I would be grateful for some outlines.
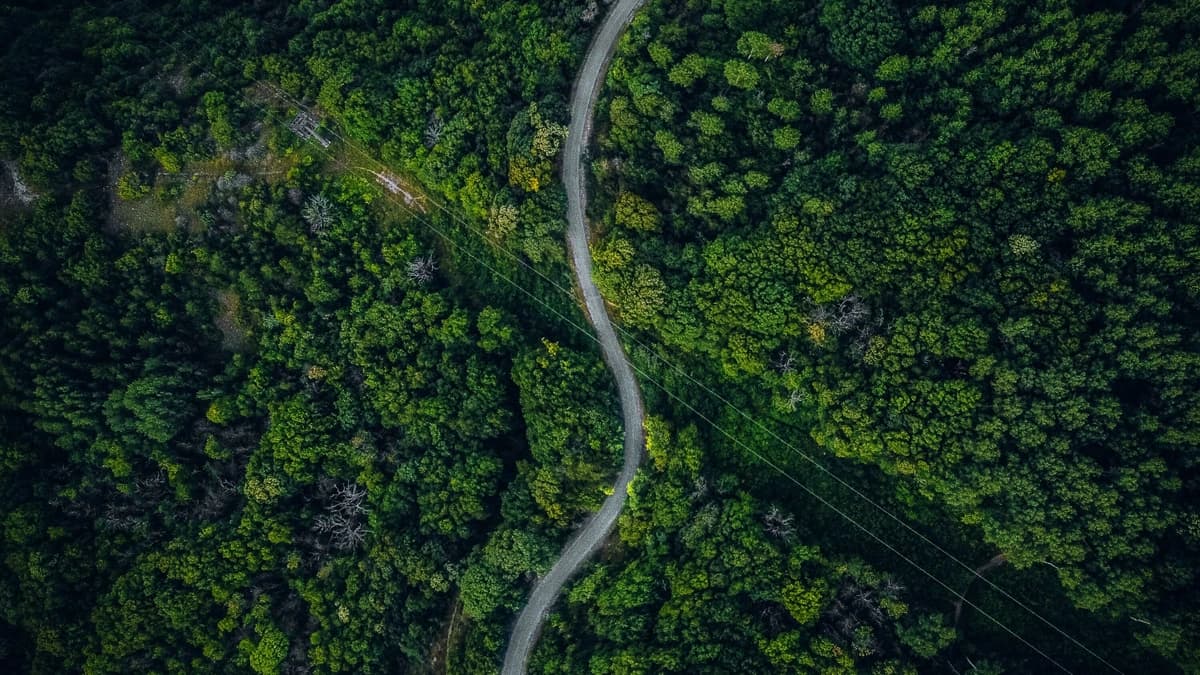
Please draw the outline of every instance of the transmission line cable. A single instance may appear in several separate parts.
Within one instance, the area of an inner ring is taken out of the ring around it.
[[[905,520],[874,500],[738,406],[642,341],[627,329],[614,322],[614,326],[622,336],[729,408],[895,522],[969,572],[1001,595],[1032,615],[1115,672],[1122,672],[1108,661],[1035,610],[910,525]],[[944,582],[849,515],[733,435],[630,361],[631,368],[741,447],[918,570],[1060,669],[1069,672],[1066,668]],[[409,204],[403,203],[392,193],[384,191],[385,198],[437,233],[440,238],[534,300],[597,343],[596,337],[547,303],[461,246]],[[561,292],[574,299],[575,294],[509,249],[491,241],[484,232],[434,197],[423,193],[426,199],[456,223],[461,225]],[[355,140],[347,138],[329,126],[323,129],[363,159],[390,175],[390,167],[363,150]],[[312,109],[273,83],[256,78],[247,79],[269,90],[279,99],[311,115]],[[243,94],[243,99],[267,115],[282,120],[273,110]],[[313,143],[311,147],[336,163],[339,158]],[[366,167],[351,167],[366,172],[378,180],[378,174]],[[179,48],[161,39],[174,53],[181,54]],[[215,78],[211,72],[201,67],[201,72]],[[194,38],[185,28],[181,33]]]
[[[775,430],[730,401],[724,396],[663,355],[660,349],[649,347],[633,333],[616,322],[612,325],[622,336],[732,410],[776,441],[897,524],[940,553],[992,589],[1114,671],[1122,672],[1093,650],[1039,612],[930,538],[906,521],[830,469],[824,464],[783,437]],[[494,247],[562,292],[574,297],[572,292],[515,253],[502,245],[494,244]],[[489,239],[486,234],[435,198],[429,197],[431,203],[455,221],[485,240]],[[390,169],[381,161],[362,150],[356,142],[330,129],[329,133],[366,160],[386,171]],[[270,83],[263,84],[277,92],[281,98],[302,110],[312,110]]]

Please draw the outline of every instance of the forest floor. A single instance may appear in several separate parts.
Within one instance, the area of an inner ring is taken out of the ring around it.
[[[455,654],[465,632],[460,626],[469,620],[462,611],[462,604],[457,596],[447,610],[445,620],[446,630],[432,647],[426,665],[429,673],[440,674],[449,672],[450,657]]]

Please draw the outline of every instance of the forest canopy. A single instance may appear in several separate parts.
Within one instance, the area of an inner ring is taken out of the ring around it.
[[[1200,7],[1195,0],[1100,1],[646,0],[619,43],[597,110],[589,161],[595,276],[643,382],[647,450],[615,532],[554,606],[530,665],[535,673],[964,673],[1200,670],[1200,473]],[[497,672],[514,616],[570,536],[610,492],[623,444],[616,390],[576,305],[564,243],[566,196],[559,180],[573,75],[610,1],[309,0],[297,3],[19,3],[0,8],[0,666],[7,672]]]
[[[356,147],[382,148],[406,187],[480,218],[511,212],[511,226],[490,228],[497,243],[561,276],[559,193],[549,177],[569,70],[585,37],[579,12],[562,12],[557,3],[386,9],[381,2],[283,6],[113,5],[1,9],[0,158],[39,195],[32,203],[3,203],[0,237],[0,659],[7,672],[395,672],[454,655],[488,673],[501,651],[506,622],[522,601],[527,577],[545,568],[575,520],[597,507],[620,456],[620,431],[613,387],[586,336],[565,332],[552,312],[538,313],[503,278],[529,276],[445,212],[397,207],[384,188],[353,170]],[[544,184],[509,186],[509,159]],[[296,113],[312,109],[320,119],[298,123]],[[489,97],[467,95],[481,81]],[[356,143],[321,145],[346,134]]]
[[[608,225],[595,256],[621,320],[746,391],[749,404],[807,425],[813,445],[834,457],[875,466],[894,478],[898,496],[918,510],[938,509],[971,526],[1017,567],[1050,566],[1077,607],[1129,621],[1141,640],[1175,660],[1196,666],[1200,395],[1200,229],[1200,133],[1200,10],[1194,2],[1147,2],[1128,8],[1095,3],[993,1],[908,5],[882,0],[832,0],[821,3],[651,1],[628,33],[613,67],[594,169],[607,205],[596,215]]]

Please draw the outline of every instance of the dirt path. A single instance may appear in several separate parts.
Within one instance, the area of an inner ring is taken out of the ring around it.
[[[535,583],[530,598],[516,620],[505,655],[502,673],[516,675],[526,672],[528,659],[548,613],[568,580],[598,549],[614,526],[626,500],[628,486],[644,455],[643,408],[639,386],[614,329],[602,298],[593,281],[586,219],[586,169],[584,163],[596,100],[617,41],[643,0],[618,0],[609,11],[588,50],[576,81],[570,104],[571,120],[563,158],[563,179],[568,197],[568,229],[567,240],[577,284],[583,296],[587,315],[598,338],[604,359],[617,383],[624,424],[624,463],[609,496],[595,515],[574,535],[550,570]]]
[[[1006,563],[1007,561],[1005,554],[1001,553],[995,556],[986,563],[975,569],[974,574],[958,599],[954,601],[954,615],[953,624],[957,629],[962,613],[963,601],[973,584],[975,580],[980,578],[989,571]]]

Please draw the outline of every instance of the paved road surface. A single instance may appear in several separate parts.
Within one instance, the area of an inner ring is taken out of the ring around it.
[[[623,415],[624,439],[624,463],[614,485],[612,495],[607,498],[598,512],[575,534],[549,572],[536,582],[528,602],[517,618],[506,652],[502,672],[506,675],[525,674],[528,659],[548,613],[567,581],[601,545],[613,527],[627,497],[627,487],[642,459],[644,446],[643,422],[644,414],[638,384],[611,323],[602,298],[593,281],[586,220],[586,171],[583,161],[588,142],[595,103],[617,40],[643,0],[618,0],[608,12],[588,51],[576,81],[570,105],[571,118],[563,161],[563,178],[568,197],[568,242],[575,276],[584,298],[588,317],[599,340],[604,359],[616,380]]]

